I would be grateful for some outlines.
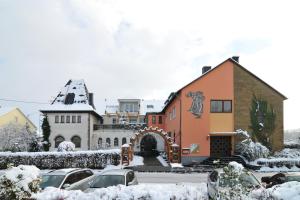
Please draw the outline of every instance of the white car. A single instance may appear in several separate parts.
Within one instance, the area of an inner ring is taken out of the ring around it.
[[[127,169],[114,169],[112,170],[108,170],[104,171],[100,174],[92,178],[91,181],[84,181],[82,185],[81,183],[81,188],[87,187],[87,183],[89,188],[84,192],[91,192],[99,188],[105,188],[110,186],[123,185],[127,186],[134,185],[138,184],[138,183],[137,179],[133,170]]]
[[[224,176],[224,174],[223,169],[217,169],[213,171],[208,175],[207,187],[208,195],[210,199],[217,199],[218,193],[218,191],[222,190],[223,187],[227,187],[229,183],[228,183],[225,181],[220,181]],[[262,188],[262,186],[260,182],[257,179],[251,172],[244,169],[242,174],[240,176],[239,180],[241,184],[247,187],[255,189]]]
[[[94,175],[94,173],[89,169],[69,168],[65,169],[54,170],[42,175],[42,181],[40,185],[40,187],[43,191],[46,187],[55,187],[61,189],[65,189],[69,190],[72,189],[73,184],[83,180],[87,180],[91,179]]]

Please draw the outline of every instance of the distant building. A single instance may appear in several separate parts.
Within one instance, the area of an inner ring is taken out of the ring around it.
[[[37,128],[36,127],[30,119],[18,108],[14,107],[15,108],[7,107],[0,107],[0,127],[2,127],[9,124],[15,124],[27,127],[28,131],[32,133],[36,132]]]
[[[40,110],[44,115],[47,115],[48,119],[51,129],[50,139],[51,145],[50,149],[53,150],[58,147],[59,143],[63,141],[72,141],[75,145],[77,149],[90,150],[94,146],[92,138],[94,127],[101,124],[104,119],[96,112],[93,100],[93,93],[89,93],[87,88],[83,80],[74,80],[70,79],[67,83],[62,89],[57,96],[50,105]]]
[[[269,136],[262,138],[270,143],[272,149],[276,151],[283,148],[283,101],[287,98],[255,75],[239,64],[238,56],[226,60],[214,68],[208,67],[203,67],[202,75],[169,96],[165,103],[164,108],[159,112],[147,113],[148,126],[159,127],[166,131],[175,143],[180,146],[182,163],[187,164],[193,161],[201,161],[208,157],[224,157],[234,155],[234,146],[237,141],[236,134],[236,129],[241,129],[251,131],[256,130],[259,132],[257,136],[261,137],[260,133],[266,132]]]
[[[155,112],[160,111],[163,107],[163,101],[159,100],[128,99],[124,99],[112,100],[105,99],[103,103],[102,113],[103,120],[103,124],[97,126],[93,134],[93,139],[98,141],[98,145],[93,148],[103,149],[114,148],[120,148],[124,144],[130,142],[130,138],[140,129],[146,127],[145,116],[147,112]],[[157,151],[164,151],[164,143],[161,137],[155,134],[152,136],[156,138],[157,146]],[[135,147],[135,151],[138,152],[141,150],[141,143],[147,142],[142,140],[141,140]]]

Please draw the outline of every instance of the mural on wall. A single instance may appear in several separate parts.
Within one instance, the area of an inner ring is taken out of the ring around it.
[[[252,136],[254,140],[259,142],[261,143],[268,148],[271,149],[271,145],[270,136],[272,135],[275,128],[275,123],[276,115],[272,105],[268,105],[268,102],[253,95],[252,104],[251,103],[250,114],[250,129],[251,127],[253,133]]]
[[[203,102],[205,98],[203,95],[203,92],[197,91],[195,92],[191,92],[187,93],[186,97],[191,97],[192,99],[192,104],[189,110],[187,111],[189,111],[198,118],[200,118],[203,112]]]

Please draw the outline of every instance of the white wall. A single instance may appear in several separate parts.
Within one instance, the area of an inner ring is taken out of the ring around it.
[[[50,127],[51,131],[50,138],[49,137],[51,144],[50,150],[55,150],[55,143],[54,139],[58,136],[63,136],[65,139],[65,141],[71,141],[72,136],[79,136],[81,139],[81,150],[88,150],[88,142],[87,138],[88,134],[88,117],[89,113],[49,113],[47,114]],[[59,115],[59,122],[60,120],[60,116],[63,115],[65,116],[65,123],[55,123],[55,116]],[[70,123],[66,123],[66,118],[67,114],[71,116],[71,121]],[[76,123],[72,123],[72,115],[76,116]],[[77,116],[81,116],[81,123],[77,123]]]

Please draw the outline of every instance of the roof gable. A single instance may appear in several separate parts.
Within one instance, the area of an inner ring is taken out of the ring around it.
[[[168,106],[183,89],[197,81],[204,77],[209,75],[213,71],[214,71],[224,64],[226,62],[231,62],[235,65],[243,70],[249,74],[253,77],[255,78],[268,87],[278,94],[285,100],[288,98],[286,97],[278,91],[261,79],[259,78],[251,72],[245,68],[240,64],[233,59],[231,58],[229,58],[227,59],[212,69],[201,75],[197,78],[192,81],[184,86],[176,92],[172,92],[169,97],[167,101],[166,99],[165,105],[162,111],[163,112],[165,111]]]

